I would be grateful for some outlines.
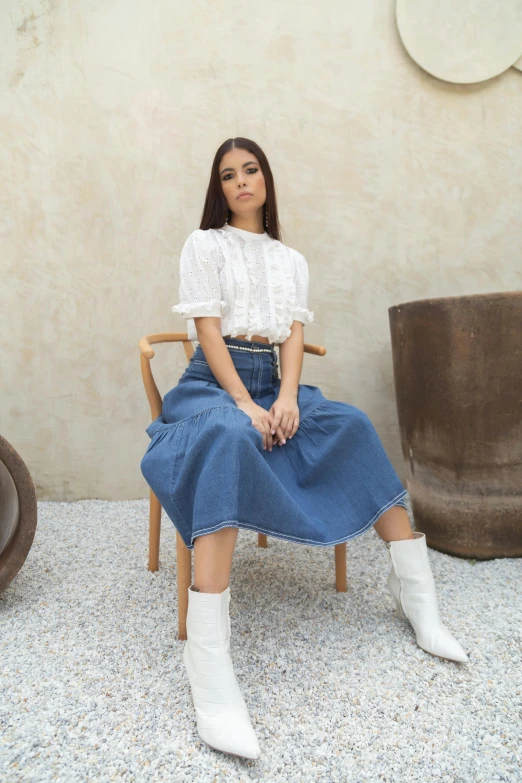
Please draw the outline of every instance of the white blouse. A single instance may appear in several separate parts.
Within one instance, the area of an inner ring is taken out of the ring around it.
[[[267,337],[269,341],[278,344],[290,336],[293,319],[306,324],[314,320],[314,312],[307,309],[309,275],[307,262],[304,256],[296,250],[271,237],[268,233],[259,234],[225,224],[221,229],[197,229],[189,235],[181,251],[179,296],[180,302],[171,309],[187,319],[188,340],[198,340],[194,317],[212,316],[221,318],[221,334],[234,336],[246,334],[248,340],[254,335]]]

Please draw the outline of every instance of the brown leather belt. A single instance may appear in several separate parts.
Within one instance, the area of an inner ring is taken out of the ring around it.
[[[251,339],[247,340],[246,334],[242,336],[236,336],[234,339],[249,341],[254,342],[260,342],[270,344],[272,344],[268,338],[263,336],[253,335]],[[223,337],[226,337],[231,338],[231,335],[227,335]]]

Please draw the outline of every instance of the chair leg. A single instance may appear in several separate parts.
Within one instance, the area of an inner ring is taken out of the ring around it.
[[[268,548],[267,538],[267,535],[265,534],[258,533],[258,547]]]
[[[149,534],[149,557],[148,570],[155,572],[159,567],[160,528],[161,524],[161,504],[151,489],[150,494]]]
[[[177,555],[177,562],[178,604],[178,640],[187,640],[187,629],[186,624],[188,609],[188,590],[192,581],[192,550],[188,549],[178,531],[176,531]]]
[[[345,542],[335,546],[335,559],[336,581],[336,590],[339,592],[347,592],[347,571],[346,567],[347,549],[347,544]]]

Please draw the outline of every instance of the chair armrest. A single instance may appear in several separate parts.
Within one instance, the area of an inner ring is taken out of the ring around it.
[[[139,341],[138,345],[141,353],[146,359],[150,359],[155,356],[155,352],[151,347],[148,338],[144,336]]]
[[[138,345],[141,353],[148,359],[154,358],[155,353],[151,346],[152,344],[168,342],[181,342],[188,343],[188,332],[184,333],[158,333],[142,337],[139,341]]]
[[[323,346],[308,343],[304,343],[304,352],[316,355],[323,356],[327,353],[327,349]]]
[[[142,337],[138,344],[141,352],[146,358],[150,359],[154,357],[155,353],[151,346],[152,344],[166,342],[172,342],[179,341],[188,342],[188,333],[160,333]],[[326,354],[327,350],[324,346],[308,343],[304,343],[304,352],[322,356]]]

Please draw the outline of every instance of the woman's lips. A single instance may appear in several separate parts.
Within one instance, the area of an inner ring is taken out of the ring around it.
[[[238,198],[238,199],[242,199],[247,197],[251,197],[252,194],[246,193],[248,194],[241,194]]]

